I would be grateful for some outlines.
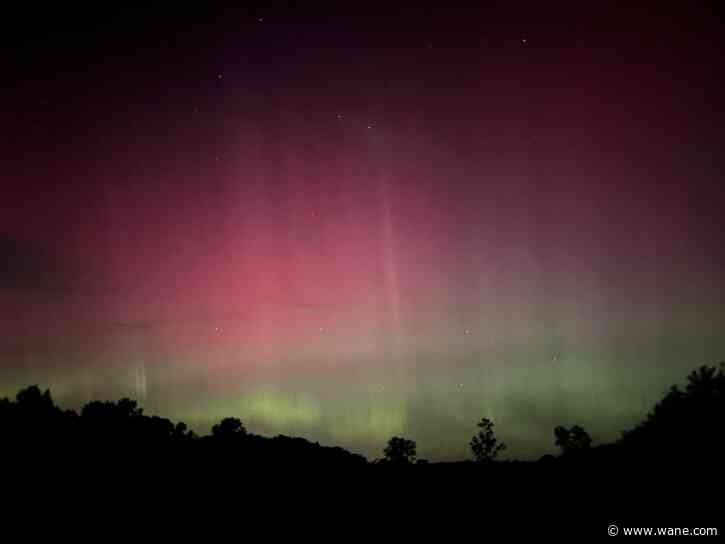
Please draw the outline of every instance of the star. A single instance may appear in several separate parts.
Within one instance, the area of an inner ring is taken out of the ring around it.
[[[526,45],[528,41],[526,38],[522,38],[521,40],[521,44],[524,45]]]
[[[220,80],[223,78],[223,73],[219,73],[218,75],[217,73],[217,79]]]
[[[340,120],[344,119],[344,115],[339,113],[336,116],[337,119]]]
[[[257,21],[260,23],[263,22],[264,18],[263,17],[259,17],[258,19],[257,17]]]
[[[465,335],[466,333],[466,335],[470,334],[470,330],[468,329],[467,328],[464,332]]]

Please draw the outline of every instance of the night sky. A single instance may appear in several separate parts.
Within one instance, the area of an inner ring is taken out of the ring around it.
[[[376,457],[393,434],[415,439],[420,456],[435,460],[470,458],[468,443],[481,416],[494,418],[498,436],[509,445],[505,457],[531,459],[554,450],[553,426],[582,424],[600,444],[641,420],[670,384],[681,382],[691,368],[725,359],[725,273],[723,27],[716,9],[652,2],[648,8],[531,8],[509,2],[468,10],[411,8],[347,12],[319,9],[175,9],[44,8],[4,13],[0,79],[0,396],[11,396],[28,383],[49,387],[59,405],[74,409],[93,399],[137,398],[147,413],[184,421],[201,434],[225,415],[240,417],[252,433],[295,435]]]

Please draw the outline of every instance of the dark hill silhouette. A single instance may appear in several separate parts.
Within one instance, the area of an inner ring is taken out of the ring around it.
[[[18,393],[15,401],[0,398],[0,427],[2,434],[3,453],[20,460],[41,457],[68,460],[85,460],[89,463],[109,466],[121,460],[125,463],[138,463],[145,459],[159,461],[172,455],[174,462],[187,463],[207,462],[211,465],[226,462],[281,466],[290,465],[360,466],[368,463],[364,457],[337,447],[326,447],[302,438],[279,436],[270,438],[248,433],[239,419],[227,417],[213,427],[211,435],[199,437],[183,423],[176,423],[164,418],[146,415],[133,399],[124,398],[116,402],[104,401],[93,401],[85,405],[79,414],[73,411],[63,411],[54,404],[49,390],[43,392],[36,386],[29,386]]]
[[[625,450],[625,454],[642,458],[656,457],[670,461],[684,462],[690,460],[722,462],[725,457],[725,361],[717,367],[702,366],[688,374],[685,390],[673,385],[661,401],[657,403],[644,421],[631,430],[624,432],[620,444]]]

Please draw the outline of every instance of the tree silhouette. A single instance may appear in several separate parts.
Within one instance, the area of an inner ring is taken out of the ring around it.
[[[193,430],[190,430],[186,424],[182,422],[178,422],[174,427],[172,434],[172,438],[176,441],[189,441],[197,438]]]
[[[55,405],[49,390],[41,391],[37,385],[31,385],[17,392],[15,403],[7,401],[3,403],[2,412],[3,421],[2,422],[3,432],[18,445],[37,448],[42,444],[46,445],[52,442],[57,442],[66,431],[63,424],[63,412]]]
[[[102,401],[93,401],[86,404],[82,409],[81,416],[85,418],[100,418],[117,421],[143,416],[143,409],[138,407],[136,401],[126,398],[122,398],[118,402]]]
[[[556,440],[555,445],[561,448],[563,454],[585,450],[591,448],[592,440],[589,434],[581,426],[575,425],[568,429],[562,426],[555,426],[554,433]]]
[[[704,365],[690,372],[688,376],[688,383],[686,387],[686,392],[689,397],[700,399],[709,399],[723,393],[723,389],[725,377],[725,363],[721,363],[719,368]]]
[[[417,454],[416,453],[416,443],[417,442],[400,437],[393,437],[388,441],[387,445],[384,449],[384,453],[386,462],[392,464],[410,464],[415,462]]]
[[[222,419],[220,423],[213,426],[212,429],[212,436],[219,439],[239,438],[247,435],[247,431],[242,422],[238,418],[229,417]]]
[[[33,385],[19,391],[16,396],[16,404],[17,408],[26,414],[38,416],[46,416],[54,413],[57,409],[51,396],[49,389],[42,393],[37,385]]]
[[[470,445],[475,461],[480,462],[489,462],[494,460],[500,452],[506,450],[506,445],[498,441],[493,430],[494,425],[493,421],[487,418],[482,418],[477,425],[481,430],[471,439]]]

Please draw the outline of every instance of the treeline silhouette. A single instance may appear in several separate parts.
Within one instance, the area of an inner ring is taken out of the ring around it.
[[[493,420],[484,417],[477,423],[478,431],[470,440],[471,460],[454,463],[433,463],[417,458],[417,442],[398,436],[392,437],[383,450],[383,457],[372,461],[339,447],[327,447],[301,438],[281,435],[271,438],[249,433],[239,418],[228,417],[213,426],[210,434],[200,437],[181,422],[175,423],[162,417],[146,415],[134,400],[124,398],[116,402],[91,401],[79,412],[62,409],[55,404],[49,390],[43,391],[34,385],[20,390],[14,400],[0,398],[0,433],[3,455],[22,460],[43,458],[68,461],[109,462],[121,460],[127,463],[142,462],[197,462],[212,466],[302,466],[347,467],[368,465],[422,465],[495,466],[506,472],[506,466],[568,467],[591,468],[634,466],[656,463],[678,464],[690,462],[722,461],[725,456],[725,362],[718,366],[703,366],[689,373],[685,389],[673,386],[638,426],[623,432],[620,439],[612,443],[593,446],[593,440],[584,428],[575,424],[569,427],[558,426],[553,429],[553,442],[561,450],[558,456],[546,455],[534,463],[496,460],[506,447],[496,436]]]

